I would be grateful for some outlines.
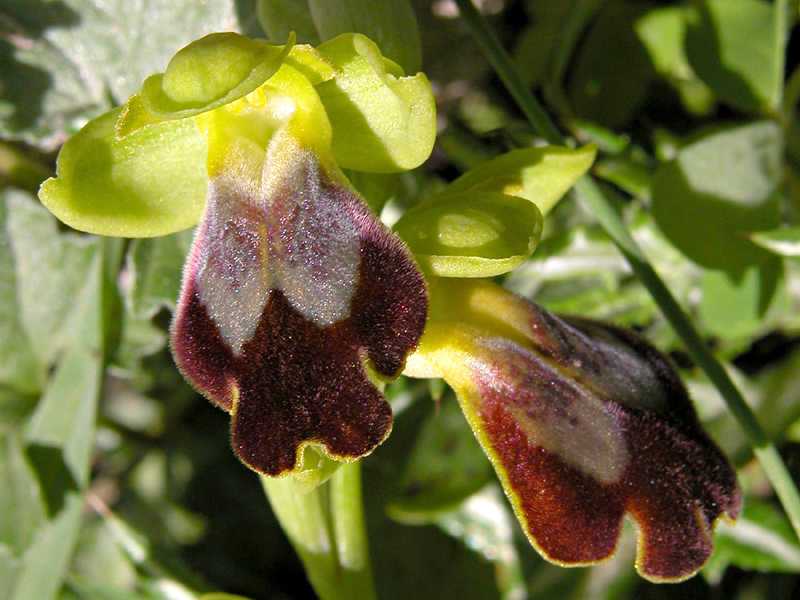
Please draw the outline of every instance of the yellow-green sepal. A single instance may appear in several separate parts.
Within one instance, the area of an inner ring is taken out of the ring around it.
[[[336,67],[335,77],[318,85],[317,89],[330,119],[333,129],[333,152],[340,166],[357,171],[376,172],[397,172],[415,168],[427,159],[432,150],[436,133],[436,115],[434,99],[429,81],[423,73],[405,77],[399,66],[382,55],[377,45],[363,34],[343,34],[318,46],[318,52]]]
[[[207,149],[206,140],[191,119],[162,122],[141,127],[124,138],[115,136],[115,126],[121,109],[115,109],[91,121],[64,145],[57,159],[57,176],[44,182],[38,193],[42,203],[59,219],[73,228],[91,233],[122,237],[147,237],[165,235],[191,227],[199,221],[205,204],[207,181],[205,166]]]
[[[423,268],[439,277],[491,277],[511,271],[520,264],[533,252],[541,236],[543,218],[536,205],[525,199],[509,195],[489,192],[438,195],[406,212],[395,226],[395,230],[406,242]]]
[[[193,42],[180,50],[170,61],[165,72],[152,75],[145,80],[139,93],[133,96],[125,106],[116,125],[117,135],[124,136],[147,124],[190,117],[209,111],[234,101],[254,91],[276,72],[294,46],[294,38],[291,34],[287,44],[280,46],[271,45],[262,40],[255,40],[230,32],[210,34]]]
[[[457,179],[446,188],[446,193],[475,192],[497,192],[522,197],[536,204],[543,215],[547,215],[552,208],[575,183],[593,164],[596,154],[596,149],[592,144],[577,149],[555,146],[514,150],[482,163]]]

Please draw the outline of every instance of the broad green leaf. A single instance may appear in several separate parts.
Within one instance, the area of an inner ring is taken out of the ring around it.
[[[564,22],[568,18],[570,10],[574,9],[571,2],[536,2],[531,6],[534,13],[531,17],[533,23],[522,32],[514,50],[514,57],[520,74],[529,86],[536,86],[546,83],[547,70],[560,41]]]
[[[766,253],[746,238],[753,231],[775,228],[778,224],[780,199],[776,192],[781,176],[782,135],[779,128],[772,122],[757,122],[708,133],[680,150],[675,160],[661,166],[652,181],[653,213],[658,225],[674,245],[695,262],[703,266],[740,273],[746,267],[760,261]]]
[[[491,476],[491,467],[477,443],[454,398],[448,397],[438,407],[430,406],[431,411],[420,431],[403,473],[398,494],[387,506],[388,514],[399,521],[411,523],[434,522],[441,513],[452,510],[486,484]]]
[[[0,434],[0,479],[3,483],[3,492],[0,496],[0,544],[18,558],[30,546],[38,529],[46,520],[45,508],[38,483],[22,447],[20,436],[14,433]]]
[[[191,119],[164,122],[142,127],[122,138],[115,137],[114,128],[119,112],[118,108],[92,121],[64,145],[58,157],[57,176],[43,183],[39,196],[44,205],[63,222],[78,230],[121,237],[146,237],[169,234],[193,226],[200,218],[204,206],[207,183],[206,168],[207,147],[205,138]]]
[[[8,0],[0,9],[0,18],[13,29],[0,45],[0,133],[52,149],[90,118],[109,108],[112,102],[120,103],[136,91],[147,76],[165,68],[169,59],[177,50],[191,41],[211,32],[237,30],[241,27],[239,17],[248,18],[237,0],[216,0],[212,2],[197,2],[193,0],[157,0],[133,4],[124,0],[111,0],[100,5],[92,0],[66,0],[33,5],[27,0]]]
[[[574,60],[568,87],[569,98],[575,111],[579,117],[598,122],[613,128],[623,125],[631,119],[644,101],[654,74],[647,52],[635,33],[633,25],[644,11],[643,3],[630,0],[611,0],[605,3],[598,17],[589,30]],[[624,56],[624,66],[620,61]]]
[[[765,261],[750,267],[736,275],[718,271],[705,271],[702,281],[702,298],[699,308],[699,315],[708,332],[724,339],[746,339],[760,332],[766,332],[775,319],[768,318],[769,309],[774,309],[783,295],[783,264],[779,258],[767,256]]]
[[[690,20],[696,15],[693,8],[679,5],[653,9],[649,11],[635,23],[635,31],[647,49],[656,71],[673,85],[681,96],[684,104],[690,111],[700,114],[706,114],[714,104],[713,92],[695,74],[686,55],[685,39]]]
[[[103,254],[98,252],[93,257],[82,294],[72,299],[80,326],[79,333],[75,333],[28,426],[25,437],[32,466],[36,471],[52,519],[39,528],[33,541],[23,555],[16,584],[10,599],[15,600],[49,600],[54,598],[66,573],[77,540],[84,504],[79,487],[84,488],[88,483],[90,455],[93,447],[96,412],[103,366],[103,281],[104,273]]]
[[[436,133],[436,108],[430,84],[423,72],[405,77],[399,66],[383,56],[380,47],[362,34],[343,34],[320,45],[318,51],[338,69],[335,77],[316,86],[333,128],[333,149],[336,160],[342,167],[360,171],[388,173],[412,169],[420,165],[431,153]]]
[[[322,41],[326,41],[344,33],[361,33],[372,39],[379,47],[385,56],[398,63],[408,73],[416,73],[421,68],[421,46],[417,22],[409,0],[382,0],[378,2],[371,0],[308,0],[311,16]]]
[[[395,225],[395,231],[405,240],[420,263],[436,275],[446,277],[488,277],[506,273],[522,263],[535,249],[542,231],[542,217],[536,205],[523,198],[493,192],[472,191],[468,192],[440,194],[407,211]]]
[[[5,231],[14,262],[20,319],[41,369],[49,367],[70,342],[74,333],[82,327],[76,308],[79,299],[87,293],[86,285],[98,248],[97,240],[84,236],[59,233],[56,219],[26,194],[8,191],[5,197],[6,222]],[[16,341],[24,352],[24,339]],[[44,379],[42,372],[39,382]]]
[[[311,16],[307,0],[257,0],[257,11],[258,19],[268,38],[274,43],[283,43],[287,38],[290,32],[295,31],[299,43],[318,44],[319,38]]]
[[[102,256],[99,252],[93,259],[82,296],[73,298],[80,328],[73,336],[27,428],[26,439],[29,446],[57,450],[61,453],[63,462],[74,482],[83,487],[88,483],[90,456],[92,451],[97,405],[103,368],[102,267]]]
[[[734,525],[720,523],[715,536],[715,550],[703,573],[713,583],[719,582],[727,567],[732,565],[746,570],[773,573],[800,573],[800,547],[785,516],[770,505],[752,498],[745,502],[743,513]]]
[[[69,492],[65,499],[64,505],[51,521],[39,528],[36,537],[21,559],[16,584],[8,596],[9,600],[54,600],[67,570],[80,528],[83,505],[82,497],[77,492]]]
[[[162,307],[174,310],[180,288],[182,272],[194,235],[193,229],[157,238],[134,240],[131,244],[128,256],[128,268],[131,275],[130,304],[134,314],[141,317],[151,317]]]
[[[198,600],[248,600],[248,598],[242,596],[224,593],[209,593],[198,597]]]
[[[22,392],[34,393],[41,384],[44,373],[39,367],[29,339],[25,330],[21,313],[19,283],[8,223],[9,206],[7,201],[8,195],[4,194],[0,199],[0,384],[6,385]]]
[[[787,227],[773,230],[753,233],[749,238],[756,244],[776,254],[789,257],[793,257],[800,256],[800,227]]]
[[[578,149],[554,146],[514,150],[487,161],[483,162],[457,179],[446,188],[446,193],[477,192],[491,192],[512,195],[524,198],[534,203],[539,209],[543,216],[547,215],[553,207],[574,184],[591,167],[596,155],[596,147],[589,145]]]
[[[783,80],[783,56],[784,48],[779,46],[783,37],[776,35],[774,6],[763,0],[704,0],[695,14],[696,18],[689,28],[686,40],[686,47],[690,63],[696,73],[721,99],[739,109],[750,112],[759,112],[776,109],[781,99]]]

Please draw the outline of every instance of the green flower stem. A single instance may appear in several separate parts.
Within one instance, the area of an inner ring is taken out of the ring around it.
[[[800,538],[800,495],[785,464],[740,392],[719,362],[709,350],[698,332],[632,237],[610,201],[592,178],[586,175],[576,185],[577,190],[605,230],[615,243],[685,345],[693,360],[707,375],[722,397],[747,436],[756,456],[770,481],[788,516],[796,533]],[[474,38],[534,129],[550,143],[563,145],[565,140],[532,93],[524,84],[513,63],[488,24],[468,0],[456,0],[462,15]]]
[[[350,600],[354,598],[373,600],[375,596],[368,554],[366,532],[364,524],[361,495],[360,463],[343,464],[332,477],[331,481],[309,490],[307,485],[290,477],[276,478],[261,477],[261,481],[274,513],[302,561],[311,584],[321,600]]]
[[[375,599],[374,586],[369,558],[368,544],[363,509],[360,461],[342,465],[333,475],[330,482],[330,502],[333,532],[335,537],[341,574],[342,587],[349,591],[349,597],[367,600]]]

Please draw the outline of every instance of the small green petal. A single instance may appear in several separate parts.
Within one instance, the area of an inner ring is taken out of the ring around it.
[[[399,66],[382,56],[378,47],[368,37],[358,34],[343,34],[319,46],[318,51],[338,69],[335,79],[319,84],[317,89],[333,126],[333,150],[337,161],[343,167],[358,171],[377,172],[395,172],[415,168],[427,159],[433,147],[436,133],[435,104],[429,81],[422,72],[405,78]]]
[[[489,277],[506,273],[520,264],[533,252],[541,235],[543,219],[537,207],[526,199],[497,193],[464,193],[451,195],[439,195],[406,212],[394,228],[406,242],[419,261],[435,275],[445,277]]]
[[[447,193],[473,191],[499,192],[525,198],[537,205],[542,215],[546,215],[558,201],[593,164],[597,149],[591,145],[576,149],[554,146],[514,150],[485,162],[461,176],[446,189]]]
[[[293,38],[283,46],[272,46],[261,40],[253,40],[234,33],[228,32],[211,34],[193,42],[179,51],[172,59],[164,73],[152,75],[146,79],[139,94],[133,96],[122,113],[117,128],[117,135],[124,136],[145,124],[169,120],[187,118],[219,107],[245,96],[260,86],[276,72],[293,46]]]
[[[146,237],[164,235],[191,227],[199,221],[205,202],[207,179],[205,169],[206,141],[192,120],[171,121],[145,126],[121,139],[116,137],[114,127],[121,109],[115,109],[90,122],[64,145],[57,160],[57,177],[48,179],[41,187],[39,196],[43,204],[59,219],[75,229],[97,234],[125,237]]]

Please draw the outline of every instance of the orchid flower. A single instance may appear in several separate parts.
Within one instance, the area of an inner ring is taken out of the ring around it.
[[[371,173],[397,172],[417,168],[431,153],[435,136],[435,107],[429,83],[422,73],[408,77],[364,35],[344,34],[316,47],[291,43],[278,47],[231,33],[208,35],[176,53],[163,74],[152,75],[124,105],[91,121],[62,147],[55,177],[42,185],[40,199],[60,220],[77,229],[97,234],[136,237],[163,235],[197,225],[171,330],[172,351],[178,368],[200,393],[231,415],[232,448],[243,464],[268,477],[301,474],[310,455],[345,463],[367,455],[390,434],[393,414],[378,385],[399,375],[444,378],[455,390],[464,413],[490,460],[531,543],[548,559],[563,565],[588,565],[613,553],[625,513],[640,526],[638,570],[650,580],[678,580],[694,574],[710,555],[712,527],[719,517],[735,518],[741,503],[733,469],[702,430],[682,383],[667,360],[634,333],[582,319],[561,319],[485,280],[519,266],[537,246],[544,214],[593,163],[594,148],[532,148],[514,151],[481,165],[406,211],[391,233],[372,212],[341,169]]]

